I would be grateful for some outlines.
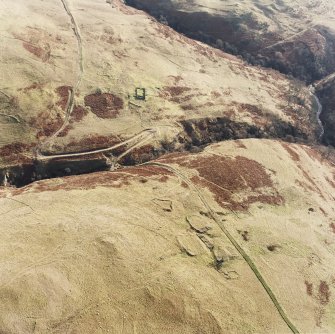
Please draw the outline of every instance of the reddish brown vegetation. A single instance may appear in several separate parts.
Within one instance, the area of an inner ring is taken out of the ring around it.
[[[88,136],[78,140],[74,140],[68,143],[65,148],[65,152],[79,152],[100,149],[108,148],[121,142],[122,142],[121,138],[114,136],[104,136],[97,134],[92,134]]]
[[[161,182],[162,182],[166,183],[169,178],[169,177],[173,176],[173,173],[166,169],[161,167],[155,166],[145,166],[141,167],[131,167],[124,170],[124,173],[137,176],[148,178],[152,178]]]
[[[163,176],[159,178],[159,181],[164,183],[168,181],[169,179],[169,177],[167,176]]]
[[[215,98],[219,98],[221,95],[222,94],[216,91],[212,91],[211,93],[211,97],[212,96]]]
[[[194,176],[190,179],[196,183],[206,187],[214,194],[216,200],[220,205],[235,210],[247,210],[251,203],[259,202],[274,205],[279,205],[283,203],[283,199],[274,188],[271,178],[265,169],[264,166],[253,160],[240,156],[233,158],[221,156],[203,156],[196,158],[190,155],[178,156],[170,155],[162,159],[163,161],[177,163],[182,166],[196,169],[200,176]],[[239,193],[244,191],[253,194],[238,198],[235,196]]]
[[[241,105],[240,103],[240,108],[252,114],[259,115],[263,116],[264,114],[263,112],[258,106],[249,104],[242,103]]]
[[[166,86],[160,91],[159,95],[160,97],[176,103],[182,103],[188,101],[193,97],[197,95],[195,94],[191,94],[185,95],[186,92],[188,92],[192,91],[192,88],[183,86]]]
[[[122,43],[123,40],[122,39],[120,36],[116,36],[114,35],[114,31],[110,29],[105,29],[105,34],[102,34],[100,38],[101,40],[106,42],[110,44],[118,44]]]
[[[296,180],[295,182],[307,190],[307,189],[311,191],[316,192],[324,199],[325,199],[324,194],[324,192],[320,189],[318,185],[304,168],[304,165],[301,163],[300,158],[297,152],[288,144],[282,143],[282,145],[289,153],[294,161],[299,162],[296,164],[302,173],[304,177],[309,183],[303,182]]]
[[[313,283],[310,283],[306,280],[305,279],[306,293],[310,296],[314,295],[313,294]]]
[[[62,126],[63,122],[62,118],[60,114],[56,114],[55,116],[47,112],[43,111],[38,114],[36,118],[31,118],[29,122],[30,125],[38,131],[36,135],[37,138],[42,138],[40,137],[46,136],[46,137],[50,136],[58,130]]]
[[[1,147],[0,150],[0,156],[8,163],[27,163],[31,162],[31,158],[27,157],[27,153],[30,153],[31,149],[34,145],[32,144],[26,144],[17,142],[15,143],[9,144]]]
[[[142,163],[147,162],[155,158],[156,156],[155,148],[151,145],[144,145],[144,146],[136,148],[133,150],[123,158],[120,161],[121,164],[132,165],[138,164]]]
[[[181,108],[186,111],[189,110],[194,110],[195,108],[196,107],[190,104],[186,104],[188,105],[182,105]]]
[[[176,96],[168,99],[171,101],[175,103],[181,104],[182,103],[188,102],[193,98],[199,95],[196,94],[187,94],[189,95],[181,96]]]
[[[295,183],[301,187],[305,190],[314,191],[314,188],[310,186],[310,185],[305,182],[299,181],[300,180],[295,180]]]
[[[314,149],[310,147],[303,145],[302,144],[302,149],[306,152],[308,156],[313,158],[316,161],[322,162],[323,160],[323,158],[320,152],[317,151],[317,149]]]
[[[177,76],[170,75],[169,78],[171,78],[173,80],[173,84],[176,85],[177,85],[183,80],[182,76],[179,75]]]
[[[313,297],[319,302],[320,306],[317,308],[315,316],[316,324],[317,326],[321,327],[322,323],[322,316],[323,318],[325,312],[324,307],[325,306],[330,302],[330,295],[331,295],[328,283],[325,281],[320,281],[320,283],[318,289],[318,294]],[[309,296],[313,296],[314,291],[313,290],[313,283],[311,283],[306,280],[305,279],[306,292]]]
[[[27,42],[23,42],[23,46],[26,50],[40,59],[44,62],[47,62],[50,58],[51,52],[49,44],[45,44],[47,45],[43,48],[37,45],[33,45],[33,44]]]
[[[165,25],[161,24],[158,22],[154,21],[154,27],[157,32],[164,36],[165,39],[170,39],[170,40],[174,39],[174,40],[178,39],[178,34],[171,28]]]
[[[317,301],[318,301],[320,305],[317,309],[316,316],[315,314],[316,325],[320,327],[322,326],[322,319],[325,313],[325,306],[329,303],[330,299],[330,295],[331,295],[328,283],[325,281],[320,281],[319,287],[318,290],[318,295],[316,296],[315,297]]]
[[[281,144],[290,155],[293,161],[297,162],[301,160],[300,159],[299,154],[291,147],[293,146],[286,143],[281,143]]]
[[[70,122],[78,122],[82,120],[88,113],[88,112],[84,107],[79,105],[75,105],[72,111],[71,116]]]
[[[73,129],[73,125],[69,124],[67,125],[66,125],[62,131],[58,133],[58,137],[63,137],[67,136],[69,131]]]
[[[326,177],[325,178],[330,185],[335,189],[335,182],[330,179],[331,178]]]
[[[248,196],[241,205],[242,207],[247,208],[252,204],[256,202],[264,203],[272,205],[279,205],[283,204],[284,200],[282,196],[278,195],[273,195],[259,194],[261,195],[252,196]]]
[[[25,93],[29,91],[37,89],[41,89],[43,88],[43,84],[40,84],[35,82],[33,83],[29,86],[23,88],[17,89],[20,91],[24,91]]]
[[[330,292],[329,286],[326,281],[320,281],[318,297],[319,301],[321,305],[327,305],[329,302],[331,293]]]
[[[235,141],[238,148],[240,148],[247,149],[247,148],[243,143],[241,140],[237,140]]]
[[[67,124],[64,128],[58,135],[60,137],[64,137],[68,135],[69,131],[73,129],[74,128],[73,123],[81,121],[88,113],[88,111],[83,107],[79,105],[80,106],[75,105],[73,109],[71,114],[69,124]]]
[[[324,216],[328,216],[325,210],[321,207],[319,207],[320,211],[322,212]],[[335,225],[334,227],[334,234],[335,232]]]
[[[166,86],[165,88],[164,86],[164,91],[169,93],[172,96],[177,96],[182,94],[191,90],[192,89],[188,87],[178,86]]]
[[[308,185],[308,189],[310,189],[312,191],[317,192],[324,200],[325,198],[323,192],[318,186],[317,184],[311,177],[303,168],[299,163],[298,165],[299,169],[301,170],[304,176],[309,182],[311,184],[310,188]]]
[[[126,186],[130,184],[129,180],[131,179],[131,175],[125,175],[120,173],[108,172],[101,172],[97,173],[87,174],[77,176],[63,177],[62,179],[62,183],[53,184],[52,182],[41,181],[33,184],[31,189],[35,192],[52,191],[64,190],[83,189],[91,189],[95,188],[99,186],[106,187],[120,188]]]
[[[18,195],[27,192],[37,192],[67,190],[66,191],[77,189],[93,189],[97,187],[108,187],[119,188],[130,185],[134,181],[144,184],[149,180],[155,180],[159,182],[164,182],[174,174],[163,168],[154,166],[146,166],[144,167],[130,167],[121,171],[111,172],[101,172],[79,175],[61,177],[62,182],[42,181],[37,181],[28,186],[21,188],[12,190],[12,195]]]
[[[129,6],[126,6],[123,1],[119,0],[114,0],[113,3],[113,5],[117,6],[117,7],[120,11],[121,12],[126,15],[134,15],[138,13],[139,12],[135,9]],[[141,11],[141,15],[147,15],[149,18],[149,15],[144,12],[142,13]],[[152,19],[151,16],[150,19]]]
[[[333,223],[331,223],[330,225],[330,229],[331,228],[333,233],[335,234],[335,224]]]
[[[61,86],[57,88],[56,87],[56,92],[59,96],[59,101],[55,104],[58,106],[63,110],[65,111],[69,98],[70,94],[70,92],[72,89],[72,87],[68,86]]]
[[[189,186],[186,182],[182,181],[181,186],[186,189],[189,189]]]
[[[124,106],[124,102],[121,98],[110,93],[96,93],[89,95],[85,96],[85,106],[89,106],[94,114],[101,118],[116,118],[121,110],[122,110]]]
[[[162,157],[158,159],[161,162],[172,163],[176,162],[177,163],[180,161],[185,161],[188,159],[188,155],[185,155],[185,153],[179,152],[175,152],[173,153],[167,154]]]

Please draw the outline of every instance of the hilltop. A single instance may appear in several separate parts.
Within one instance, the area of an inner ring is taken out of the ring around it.
[[[309,4],[281,1],[263,8],[254,1],[160,1],[139,0],[123,2],[119,0],[97,1],[48,0],[16,1],[3,0],[0,5],[2,51],[0,55],[1,86],[0,91],[0,259],[0,332],[6,334],[85,333],[186,333],[333,333],[335,328],[335,277],[333,272],[335,249],[335,158],[333,149],[321,145],[320,104],[309,84],[310,79],[292,75],[267,63],[242,46],[256,37],[270,50],[266,57],[270,61],[279,44],[291,49],[294,36],[310,36],[305,24],[321,25],[321,18],[327,15],[327,24],[316,31],[330,33],[333,13],[330,3]],[[321,119],[326,132],[323,141],[331,140],[332,118],[332,73],[327,70],[313,85],[323,105]],[[177,29],[179,24],[213,24],[213,18],[227,27],[241,26],[235,33],[204,39]],[[246,30],[250,33],[230,50],[237,33]],[[294,8],[301,8],[301,20],[294,19]],[[313,71],[302,69],[302,74],[314,75]],[[148,14],[129,5],[148,9]],[[255,24],[244,26],[251,17]],[[280,37],[275,30],[283,26]],[[326,58],[331,44],[327,42]],[[232,21],[226,17],[247,21]],[[264,33],[265,26],[272,34]]]

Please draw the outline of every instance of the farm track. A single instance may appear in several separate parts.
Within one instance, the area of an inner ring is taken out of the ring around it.
[[[82,80],[84,74],[83,57],[83,51],[82,40],[79,28],[75,19],[69,7],[67,0],[61,0],[63,6],[66,12],[70,19],[75,36],[77,41],[78,47],[78,61],[77,59],[78,73],[77,80],[75,84],[74,88],[69,89],[69,95],[66,107],[66,112],[64,121],[60,128],[43,142],[39,146],[37,149],[37,156],[44,155],[41,152],[41,148],[45,147],[45,145],[51,142],[51,140],[58,136],[59,133],[64,130],[68,123],[74,107],[75,103],[75,96],[78,90]]]
[[[71,158],[85,156],[93,154],[106,153],[112,151],[112,150],[123,146],[128,144],[137,139],[141,140],[134,145],[126,152],[130,153],[130,149],[134,149],[135,147],[139,146],[150,138],[156,133],[156,129],[146,129],[129,139],[125,141],[112,146],[107,148],[100,149],[82,152],[67,153],[51,155],[47,155],[40,152],[37,153],[37,156],[38,160],[47,160],[59,158]],[[145,134],[149,134],[143,138],[141,138]],[[123,155],[125,154],[124,152]]]
[[[177,169],[169,165],[157,162],[148,162],[141,165],[144,166],[154,166],[164,168],[173,173],[182,180],[189,185],[191,189],[193,188],[196,193],[201,201],[204,205],[210,214],[211,218],[215,221],[218,226],[230,241],[234,247],[243,258],[255,275],[257,279],[263,287],[281,317],[286,324],[289,328],[294,334],[299,334],[299,332],[290,320],[283,309],[272,290],[260,272],[255,264],[250,257],[238,243],[225,226],[215,212],[208,203],[204,197],[201,192],[191,180]]]
[[[64,8],[71,21],[72,27],[77,40],[78,48],[78,77],[74,88],[69,89],[69,95],[66,107],[66,113],[64,121],[60,128],[36,148],[36,158],[39,160],[47,160],[59,158],[70,158],[86,156],[93,154],[106,153],[123,146],[137,139],[140,141],[133,145],[118,157],[118,160],[133,150],[149,140],[158,130],[152,129],[146,129],[129,139],[123,142],[107,148],[100,149],[82,152],[77,152],[57,154],[51,155],[43,153],[43,148],[61,133],[67,125],[68,123],[75,104],[75,96],[80,86],[84,74],[83,57],[83,50],[82,39],[78,25],[71,11],[67,0],[61,0]],[[142,136],[147,133],[146,137],[142,138]]]

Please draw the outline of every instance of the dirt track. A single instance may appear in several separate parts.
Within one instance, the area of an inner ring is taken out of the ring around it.
[[[78,56],[77,63],[78,69],[77,80],[73,89],[69,89],[69,95],[66,107],[66,112],[64,120],[62,126],[54,133],[42,143],[40,145],[38,151],[40,151],[40,148],[51,142],[52,139],[57,138],[58,134],[62,132],[68,123],[75,104],[75,96],[81,83],[84,74],[83,57],[83,53],[82,40],[79,28],[75,19],[69,7],[67,0],[61,0],[64,8],[67,14],[70,18],[72,26],[78,45]]]
[[[84,156],[93,154],[104,153],[109,152],[117,148],[121,147],[130,143],[137,139],[141,139],[141,140],[134,145],[131,149],[132,149],[140,145],[144,142],[146,141],[153,136],[156,132],[156,130],[152,129],[148,129],[144,130],[140,133],[129,139],[121,143],[112,146],[107,148],[88,151],[83,152],[71,153],[58,154],[54,155],[49,155],[43,154],[43,152],[38,151],[37,154],[37,159],[40,160],[48,160],[58,158],[70,158]],[[149,134],[142,139],[141,138],[144,134]]]
[[[157,162],[149,162],[142,165],[155,166],[162,167],[170,171],[180,178],[185,182],[192,188],[193,188],[197,195],[210,213],[211,217],[226,236],[238,252],[244,259],[259,281],[272,301],[274,306],[277,310],[283,320],[289,328],[294,334],[298,334],[300,332],[298,330],[290,320],[271,288],[266,281],[254,262],[246,252],[239,244],[228,230],[224,225],[221,218],[217,214],[211,207],[196,185],[187,177],[177,169],[169,165]]]

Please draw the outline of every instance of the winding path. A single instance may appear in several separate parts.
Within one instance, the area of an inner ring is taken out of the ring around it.
[[[69,95],[66,107],[66,112],[64,121],[61,127],[54,133],[38,146],[37,151],[37,158],[44,154],[40,150],[54,138],[57,137],[60,132],[63,131],[66,126],[67,125],[75,104],[75,96],[78,90],[82,80],[84,72],[83,59],[83,53],[82,40],[79,28],[75,19],[69,7],[67,0],[60,0],[67,14],[70,18],[73,30],[77,41],[78,47],[78,58],[77,63],[78,69],[77,80],[74,87],[69,90]]]
[[[139,140],[118,157],[117,160],[121,159],[124,156],[129,153],[134,149],[140,146],[154,136],[159,130],[151,128],[146,129],[129,139],[123,142],[107,148],[93,150],[82,152],[78,152],[55,154],[47,154],[43,153],[43,148],[53,139],[58,136],[61,131],[63,131],[68,123],[75,104],[75,97],[80,85],[84,74],[83,57],[83,51],[82,40],[79,27],[69,7],[67,0],[61,0],[64,8],[71,21],[72,27],[77,40],[78,48],[78,74],[76,83],[74,88],[69,89],[69,95],[66,107],[66,113],[64,121],[60,128],[37,147],[36,152],[36,158],[39,160],[48,160],[58,158],[69,158],[86,156],[93,154],[106,153],[130,143],[136,140]]]
[[[70,92],[67,106],[65,119],[61,128],[55,133],[50,137],[52,138],[57,136],[64,128],[67,124],[75,103],[75,96],[81,83],[83,76],[84,72],[83,61],[83,53],[82,40],[79,28],[66,0],[61,0],[64,8],[66,12],[70,18],[75,36],[76,36],[78,47],[78,59],[77,63],[78,67],[78,74],[76,83],[74,87]]]
[[[133,149],[138,146],[139,146],[153,136],[157,131],[158,130],[152,129],[146,129],[144,130],[138,134],[127,140],[107,148],[92,150],[83,152],[65,153],[51,155],[47,155],[42,153],[39,151],[37,153],[37,158],[40,160],[48,160],[58,158],[71,158],[85,156],[93,154],[104,153],[106,153],[130,143],[135,140],[140,139],[140,141],[136,143],[129,149],[124,153],[123,152],[122,157],[126,152],[128,153]],[[143,138],[142,138],[144,134],[148,135]]]
[[[276,297],[272,290],[260,272],[255,264],[250,257],[238,243],[225,226],[222,221],[208,203],[200,191],[195,185],[192,181],[177,169],[169,165],[157,162],[148,162],[141,165],[146,166],[154,166],[163,168],[168,170],[173,173],[178,177],[188,184],[197,194],[199,198],[206,208],[210,213],[211,217],[222,231],[227,237],[235,248],[243,258],[246,262],[255,275],[257,279],[261,284],[277,310],[279,314],[283,320],[289,328],[294,334],[299,334],[298,330],[290,320],[282,307]]]

